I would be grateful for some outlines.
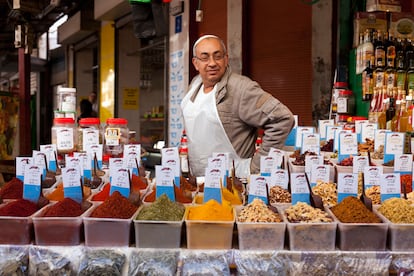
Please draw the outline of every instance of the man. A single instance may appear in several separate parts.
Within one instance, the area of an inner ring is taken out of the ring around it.
[[[195,68],[200,73],[192,81],[189,87],[188,92],[181,103],[186,133],[188,137],[188,148],[191,173],[196,176],[204,176],[208,158],[215,152],[230,152],[230,158],[235,161],[236,177],[246,177],[250,174],[259,173],[260,167],[260,155],[267,155],[271,147],[282,148],[288,135],[294,124],[294,119],[290,110],[270,94],[261,89],[259,84],[246,77],[231,72],[228,62],[228,57],[224,43],[219,37],[212,35],[206,35],[199,38],[194,44],[192,62]],[[255,154],[255,143],[257,136],[257,131],[260,127],[264,130],[263,141],[259,151]]]

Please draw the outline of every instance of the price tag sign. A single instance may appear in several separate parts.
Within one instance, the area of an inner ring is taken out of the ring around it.
[[[276,161],[273,157],[267,156],[261,156],[260,159],[260,175],[265,176],[270,176],[272,171],[276,166],[276,164],[275,166]]]
[[[391,132],[390,130],[378,129],[376,131],[375,129],[374,144],[374,150],[378,152],[379,151],[381,146],[384,147],[385,143],[385,137],[386,133]]]
[[[40,151],[46,154],[46,156],[48,163],[48,169],[51,171],[56,171],[57,167],[57,159],[56,161],[57,153],[57,148],[55,144],[48,144],[46,145],[40,145]]]
[[[250,204],[255,198],[259,198],[260,199],[266,204],[268,204],[267,193],[267,188],[268,178],[267,176],[255,175],[250,175],[249,188],[248,200],[248,204]]]
[[[356,197],[358,193],[358,174],[350,173],[338,173],[338,203],[339,203],[345,198],[349,196],[354,196]]]
[[[65,159],[65,167],[70,168],[78,168],[81,172],[83,169],[83,160],[79,158],[75,157],[66,156]]]
[[[44,153],[40,151],[34,150],[33,149],[32,154],[33,165],[40,167],[42,170],[42,180],[44,180],[46,176],[46,166],[47,162],[46,158],[45,153]]]
[[[61,169],[62,171],[62,177],[64,192],[64,197],[66,198],[70,198],[79,203],[81,203],[83,198],[83,195],[81,183],[80,184],[81,178],[81,171],[79,167],[66,167]]]
[[[357,138],[355,133],[340,133],[339,136],[338,160],[340,163],[342,160],[351,156],[356,156],[358,153],[358,145]]]
[[[205,203],[212,199],[216,200],[217,202],[222,203],[222,195],[221,191],[222,183],[222,178],[224,174],[223,170],[225,169],[219,167],[215,168],[207,167],[205,170],[205,176],[204,191],[203,202]]]
[[[124,197],[128,198],[130,194],[130,171],[126,168],[118,168],[118,169],[112,172],[115,174],[111,175],[112,179],[112,180],[110,184],[110,194],[111,194],[116,191],[120,192]]]
[[[90,128],[85,128],[83,129],[82,130],[82,149],[83,151],[87,151],[88,147],[91,145],[97,145],[99,144],[99,140],[100,134],[98,129]]]
[[[128,145],[124,145],[124,163],[128,169],[132,170],[132,174],[138,175],[138,169],[140,165],[141,149],[141,145],[139,144],[126,144]]]
[[[335,140],[335,135],[336,131],[341,130],[343,130],[343,127],[339,126],[330,126],[330,125],[326,127],[326,140],[328,141],[332,139],[333,140]]]
[[[174,177],[175,179],[174,173],[172,168],[168,166],[157,165],[155,166],[156,184],[156,198],[159,198],[161,195],[166,194],[169,199],[173,201],[175,201],[174,185]]]
[[[400,175],[399,173],[387,173],[381,175],[380,185],[381,197],[381,202],[383,202],[388,199],[391,198],[400,198],[401,196]]]
[[[323,165],[324,161],[324,157],[320,155],[306,155],[305,158],[305,172],[309,175],[311,174],[312,166],[315,165]]]
[[[307,184],[305,173],[292,173],[291,176],[291,187],[292,205],[294,205],[299,202],[304,202],[310,204],[310,195],[309,190]]]
[[[269,182],[269,186],[272,187],[277,185],[283,188],[284,189],[288,189],[289,178],[288,171],[284,169],[274,169],[270,177]]]
[[[388,132],[390,133],[386,133],[385,137],[384,156],[384,163],[387,163],[393,160],[394,160],[394,156],[397,154],[403,154],[405,137],[405,133],[395,132]]]
[[[282,166],[282,163],[284,159],[284,157],[286,153],[285,151],[271,147],[269,151],[268,156],[274,158],[275,160],[275,165],[279,168],[283,167]]]
[[[23,190],[23,198],[31,201],[37,203],[39,199],[41,191],[41,179],[43,171],[43,168],[39,166],[35,165],[28,165],[30,166],[25,166]]]
[[[230,153],[226,152],[225,153],[221,152],[213,152],[212,157],[215,158],[215,157],[224,158],[224,169],[225,167],[223,182],[223,186],[226,187],[227,187],[227,177],[231,176],[230,175],[230,169],[232,160],[230,157]]]
[[[362,139],[362,125],[366,123],[369,123],[369,120],[356,120],[355,123],[355,133],[356,133],[358,138],[358,142],[362,143],[363,142],[365,141],[363,140]]]
[[[56,137],[57,135],[56,143],[57,149],[62,151],[75,149],[74,148],[74,141],[73,136],[74,138],[73,128],[65,127],[57,127],[56,130]]]
[[[103,149],[103,145],[101,144],[97,144],[93,145],[88,145],[86,149],[86,151],[90,157],[91,159],[91,168],[94,168],[94,162],[97,161],[97,164],[98,168],[102,168]]]
[[[366,188],[371,187],[380,183],[380,178],[383,173],[383,167],[381,166],[366,166],[364,169],[364,180],[365,186]]]
[[[339,151],[339,145],[340,143],[339,138],[340,134],[345,133],[352,133],[352,131],[350,130],[342,130],[344,129],[335,131],[334,136],[334,152],[337,151]]]
[[[212,169],[219,169],[221,174],[221,182],[225,188],[224,183],[225,175],[226,171],[225,158],[224,156],[217,156],[215,157],[208,158],[207,167],[207,169],[211,170]]]
[[[321,140],[326,140],[326,132],[327,126],[334,126],[334,120],[332,119],[328,119],[330,120],[318,120],[318,128],[320,135]]]
[[[311,168],[310,179],[311,188],[312,187],[316,185],[318,181],[327,182],[325,183],[329,182],[330,176],[330,165],[327,165],[313,164]]]
[[[296,132],[297,130],[296,137],[295,148],[298,149],[301,147],[302,143],[303,134],[306,133],[314,133],[314,128],[312,127],[304,127],[298,126]]]
[[[180,186],[180,161],[179,157],[178,148],[176,147],[170,147],[168,148],[162,148],[161,151],[161,165],[165,167],[170,167],[172,171],[174,178],[175,183],[179,188]]]
[[[362,124],[361,139],[361,143],[366,141],[367,139],[372,140],[375,138],[375,132],[378,128],[378,124],[376,123],[371,123],[367,122],[369,123],[364,123]]]
[[[412,168],[413,156],[412,154],[395,154],[394,165],[394,172],[406,173],[410,173],[412,172]]]
[[[369,166],[368,156],[353,156],[353,173],[355,173],[364,172],[364,168],[368,166]]]
[[[309,133],[303,133],[301,149],[301,152],[302,154],[306,152],[311,152],[315,153],[319,155],[320,153],[320,136],[319,134]]]
[[[24,181],[24,177],[25,167],[33,164],[33,159],[30,157],[16,157],[16,178],[17,178],[23,182]]]
[[[124,165],[123,158],[109,158],[109,179],[111,184],[112,182],[112,175],[115,175],[117,170],[121,169],[122,168],[126,168]]]
[[[81,168],[83,168],[82,172],[81,170],[81,175],[85,177],[87,179],[92,179],[91,162],[91,157],[88,153],[84,152],[74,152],[73,157],[74,157],[80,160],[81,165]]]

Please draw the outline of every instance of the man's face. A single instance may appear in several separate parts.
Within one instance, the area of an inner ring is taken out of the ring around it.
[[[199,43],[196,48],[196,57],[193,57],[192,61],[195,68],[199,73],[202,79],[205,86],[214,86],[221,79],[225,72],[228,62],[228,58],[227,54],[225,54],[220,42],[214,38],[206,38]]]

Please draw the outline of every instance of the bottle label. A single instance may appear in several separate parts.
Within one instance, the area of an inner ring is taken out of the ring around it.
[[[111,146],[118,146],[119,144],[121,133],[120,128],[107,128],[105,131],[105,141],[106,145]]]
[[[384,83],[384,72],[378,72],[376,73],[375,82],[375,87],[382,87]]]
[[[57,138],[57,144],[56,146],[58,150],[70,150],[74,148],[73,129],[74,128],[59,127],[56,132]]]
[[[337,101],[337,112],[340,113],[348,113],[348,102],[347,98],[338,98]]]
[[[189,172],[188,161],[188,156],[186,155],[182,155],[181,157],[180,155],[181,168],[181,172],[183,173],[187,173]]]

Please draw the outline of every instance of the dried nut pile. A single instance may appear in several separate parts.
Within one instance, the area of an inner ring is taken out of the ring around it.
[[[270,191],[269,196],[270,203],[290,203],[291,201],[291,195],[288,190],[284,189],[281,187],[276,185],[276,186],[271,187]]]
[[[378,185],[373,185],[365,190],[365,194],[371,199],[373,204],[381,204],[381,199],[380,186]]]
[[[282,220],[279,214],[274,212],[268,208],[268,207],[261,199],[255,198],[252,202],[244,207],[240,213],[237,218],[239,222],[282,222]]]
[[[335,183],[319,181],[317,181],[317,184],[313,187],[312,188],[313,193],[317,194],[317,195],[321,196],[324,205],[328,205],[332,206],[337,204],[337,188]]]
[[[414,223],[414,207],[410,201],[400,198],[391,198],[386,200],[385,200],[378,210],[378,211],[393,223]]]
[[[384,145],[380,145],[377,150],[372,153],[371,156],[372,159],[383,159],[384,157]]]
[[[311,223],[328,222],[332,222],[332,219],[333,218],[329,217],[328,213],[317,208],[315,208],[303,202],[298,202],[298,203],[290,207],[285,210],[285,214],[289,222],[294,222],[294,223],[298,222]]]

